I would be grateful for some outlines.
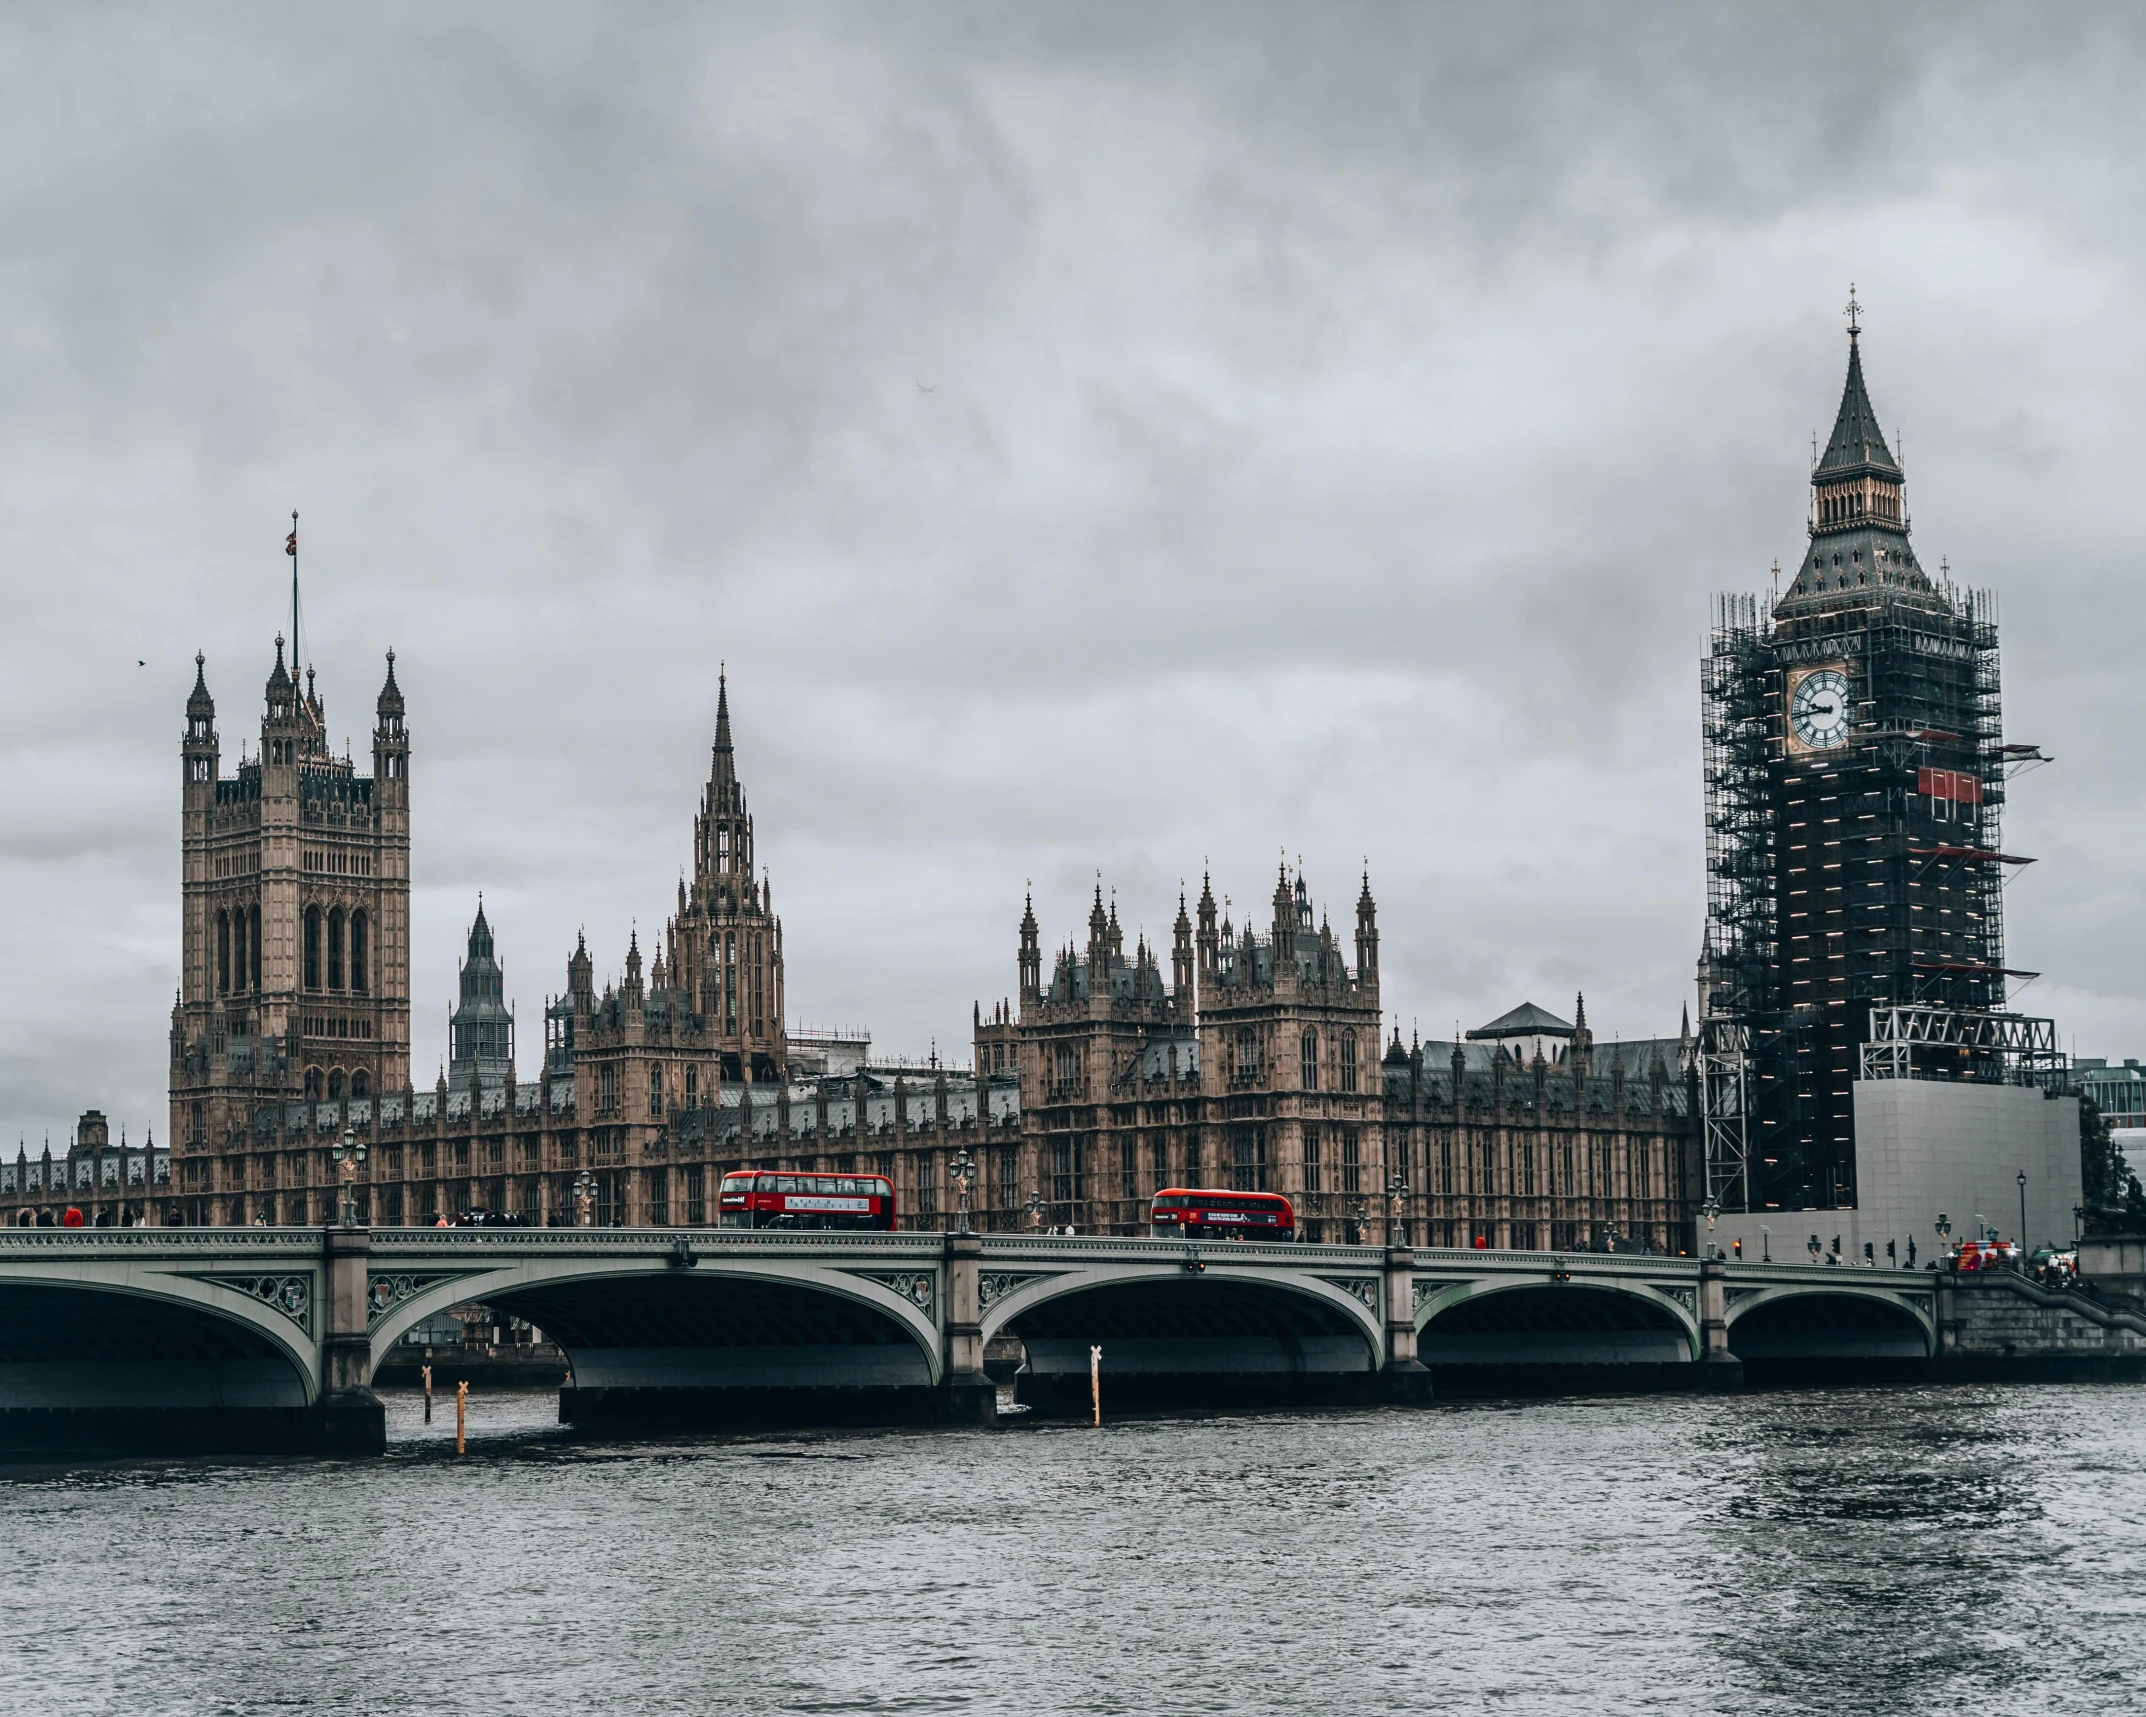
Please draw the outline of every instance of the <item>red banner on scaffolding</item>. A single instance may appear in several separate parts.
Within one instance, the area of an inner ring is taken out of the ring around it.
[[[1982,784],[1977,777],[1969,773],[1924,767],[1918,770],[1918,793],[1938,801],[1962,804],[1978,804],[1982,797]]]

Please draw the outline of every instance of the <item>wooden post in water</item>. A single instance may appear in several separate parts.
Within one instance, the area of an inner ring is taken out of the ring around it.
[[[466,1452],[466,1415],[469,1386],[467,1380],[460,1380],[457,1386],[457,1429],[456,1438],[458,1456]]]
[[[1102,1349],[1099,1345],[1091,1345],[1090,1351],[1091,1363],[1091,1396],[1094,1426],[1100,1426],[1100,1361]]]
[[[433,1392],[433,1378],[431,1365],[427,1363],[422,1368],[423,1396],[423,1421],[428,1424],[432,1421]]]

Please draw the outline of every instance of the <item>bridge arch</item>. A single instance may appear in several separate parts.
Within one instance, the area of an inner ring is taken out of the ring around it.
[[[862,1407],[864,1396],[920,1399],[937,1387],[943,1372],[934,1269],[860,1269],[804,1257],[690,1259],[691,1251],[649,1248],[632,1257],[573,1256],[503,1242],[499,1258],[476,1262],[374,1260],[368,1334],[376,1368],[413,1325],[458,1305],[480,1300],[536,1324],[565,1351],[573,1377],[562,1397],[562,1418],[608,1417],[722,1416],[731,1410],[780,1412],[783,1402]]]
[[[1385,1357],[1377,1274],[1337,1272],[1334,1279],[1294,1270],[1285,1273],[1208,1257],[1197,1271],[1176,1257],[1146,1263],[1104,1258],[1070,1267],[983,1272],[981,1327],[986,1344],[1004,1335],[1020,1340],[1027,1356],[1016,1386],[1025,1403],[1070,1406],[1087,1400],[1091,1347],[1101,1346],[1105,1395],[1113,1400],[1216,1399],[1255,1397],[1368,1399]]]
[[[310,1273],[261,1274],[241,1279],[90,1266],[58,1279],[50,1272],[0,1266],[0,1441],[89,1446],[187,1442],[196,1428],[207,1441],[247,1440],[243,1426],[256,1424],[271,1441],[284,1437],[320,1398],[317,1281]]]
[[[1911,1296],[1872,1285],[1860,1285],[1850,1279],[1776,1285],[1754,1290],[1732,1290],[1727,1312],[1727,1338],[1731,1352],[1747,1362],[1842,1361],[1926,1361],[1937,1352],[1934,1313]]]
[[[1648,1283],[1620,1278],[1577,1275],[1563,1282],[1534,1276],[1480,1278],[1448,1285],[1427,1296],[1416,1312],[1418,1358],[1427,1367],[1456,1367],[1682,1365],[1694,1362],[1701,1348],[1694,1307]]]

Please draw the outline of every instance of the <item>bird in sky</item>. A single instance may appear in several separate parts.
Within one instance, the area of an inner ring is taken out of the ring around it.
[[[931,394],[936,392],[936,386],[927,386],[919,381],[914,384],[920,392]]]

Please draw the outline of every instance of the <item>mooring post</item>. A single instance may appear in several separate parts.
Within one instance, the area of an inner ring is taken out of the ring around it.
[[[379,1453],[385,1451],[385,1409],[371,1388],[371,1343],[368,1324],[369,1230],[355,1227],[331,1227],[324,1230],[325,1287],[321,1355],[321,1394],[317,1409],[318,1438],[323,1449],[349,1453]]]
[[[1418,1361],[1412,1249],[1405,1244],[1387,1246],[1385,1255],[1384,1288],[1386,1349],[1383,1370],[1387,1400],[1409,1403],[1429,1401],[1432,1396],[1432,1374]]]
[[[1743,1364],[1729,1349],[1727,1335],[1726,1260],[1714,1255],[1700,1260],[1697,1298],[1701,1337],[1701,1382],[1709,1390],[1739,1390],[1743,1383]]]
[[[998,1390],[983,1368],[980,1274],[982,1239],[973,1233],[951,1233],[945,1236],[941,1275],[943,1292],[943,1380],[941,1386],[945,1417],[954,1423],[996,1424]]]

